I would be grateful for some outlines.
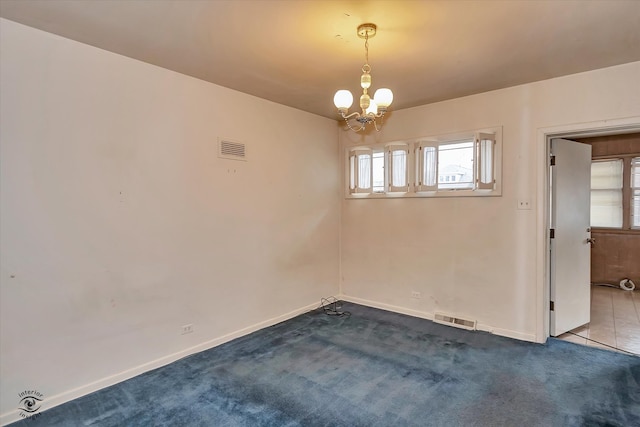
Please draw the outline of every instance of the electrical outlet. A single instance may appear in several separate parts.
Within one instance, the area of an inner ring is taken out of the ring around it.
[[[531,203],[529,199],[520,199],[522,200],[518,200],[518,209],[521,210],[530,210],[531,208]]]
[[[181,334],[183,335],[188,334],[194,332],[193,324],[188,324],[183,326],[182,325]]]
[[[412,291],[411,294],[412,298],[417,299],[421,299],[421,292],[417,291]]]

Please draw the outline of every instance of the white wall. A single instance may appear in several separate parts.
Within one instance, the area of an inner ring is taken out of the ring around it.
[[[481,329],[526,340],[544,341],[546,337],[545,267],[544,182],[546,168],[544,129],[553,127],[582,128],[586,122],[602,122],[640,115],[640,62],[628,64],[394,112],[387,118],[382,132],[364,138],[345,131],[340,136],[342,150],[350,146],[395,141],[415,137],[437,135],[497,126],[503,126],[503,197],[424,198],[376,200],[344,199],[342,203],[341,258],[341,290],[347,299],[429,318],[436,310],[476,319]],[[530,200],[532,210],[517,210],[518,199]],[[422,300],[411,299],[411,291],[422,292]]]
[[[317,305],[321,297],[338,293],[338,239],[340,202],[336,122],[260,99],[4,20],[0,21],[1,161],[1,404],[2,422],[15,419],[19,391],[40,390],[49,405],[68,399]],[[247,143],[249,162],[217,159],[216,144],[219,136]],[[194,324],[195,333],[179,335],[184,324]]]

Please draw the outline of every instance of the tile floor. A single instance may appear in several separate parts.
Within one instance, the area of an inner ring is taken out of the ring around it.
[[[598,342],[632,353],[640,355],[640,290],[630,291],[624,291],[618,288],[599,286],[592,286],[591,299],[591,323],[573,330],[573,334],[568,333],[562,335],[557,338],[568,341],[601,348],[610,348],[600,344]]]

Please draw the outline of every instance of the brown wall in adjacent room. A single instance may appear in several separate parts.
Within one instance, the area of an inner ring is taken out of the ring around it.
[[[596,230],[592,230],[592,237],[596,240],[591,251],[591,281],[594,283],[607,283],[618,284],[623,278],[629,278],[633,280],[636,286],[640,286],[640,234],[624,233],[618,233],[614,234],[606,231]]]
[[[591,282],[596,283],[607,283],[618,284],[623,278],[631,278],[637,285],[640,285],[640,230],[611,230],[594,228],[591,235],[595,240],[591,253],[592,257],[591,264]],[[575,140],[592,145],[592,155],[593,159],[631,155],[640,156],[640,133],[629,134],[577,139]]]

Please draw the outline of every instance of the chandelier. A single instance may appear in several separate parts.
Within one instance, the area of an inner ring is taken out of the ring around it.
[[[362,73],[360,81],[363,92],[360,98],[360,105],[362,112],[354,112],[348,115],[348,110],[351,106],[353,102],[353,96],[349,90],[338,90],[334,97],[334,103],[340,115],[345,121],[350,129],[356,132],[363,131],[368,124],[373,124],[377,132],[380,130],[376,121],[377,118],[382,118],[393,100],[393,94],[391,90],[386,88],[381,88],[376,91],[372,100],[368,92],[372,80],[370,72],[372,67],[369,65],[368,50],[368,38],[372,38],[376,35],[377,25],[370,23],[361,24],[357,29],[357,33],[359,37],[365,39],[365,63],[362,68]],[[351,119],[358,123],[352,126]]]

